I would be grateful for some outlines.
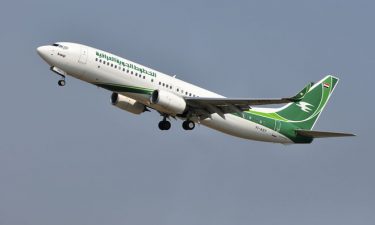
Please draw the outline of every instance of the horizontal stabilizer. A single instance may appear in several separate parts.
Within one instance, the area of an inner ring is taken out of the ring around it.
[[[302,136],[313,138],[321,138],[338,137],[355,136],[356,136],[355,134],[347,133],[332,132],[318,131],[306,130],[298,129],[297,128],[296,133]]]

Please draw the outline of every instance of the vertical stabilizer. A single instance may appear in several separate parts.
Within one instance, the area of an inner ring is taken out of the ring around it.
[[[292,123],[298,127],[302,129],[306,129],[311,130],[320,116],[320,114],[326,105],[333,91],[339,80],[339,79],[333,76],[329,75],[318,82],[309,88],[309,90],[304,94],[302,98],[295,102],[287,105],[279,109],[276,113],[280,116],[284,118],[290,123]]]

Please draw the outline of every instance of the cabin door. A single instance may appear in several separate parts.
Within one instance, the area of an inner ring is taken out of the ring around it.
[[[78,62],[82,64],[86,64],[87,62],[88,55],[88,51],[86,47],[81,47],[81,52],[80,57]]]
[[[275,126],[274,130],[277,132],[279,132],[281,129],[281,121],[277,120],[275,120]]]

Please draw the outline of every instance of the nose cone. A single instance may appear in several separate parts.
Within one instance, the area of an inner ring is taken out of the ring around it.
[[[49,47],[45,46],[41,46],[37,48],[37,52],[41,58],[44,58],[42,59],[46,60],[48,54],[48,50],[47,48]]]
[[[49,64],[51,64],[52,60],[52,50],[50,46],[41,46],[37,48],[37,52],[40,57],[46,62]]]

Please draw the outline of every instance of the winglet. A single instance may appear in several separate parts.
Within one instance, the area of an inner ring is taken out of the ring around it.
[[[310,89],[314,83],[312,82],[309,83],[296,95],[288,99],[291,101],[294,102],[300,101],[307,93]]]

